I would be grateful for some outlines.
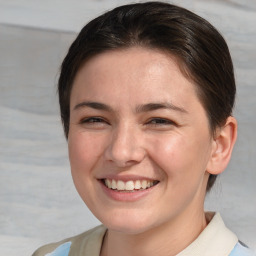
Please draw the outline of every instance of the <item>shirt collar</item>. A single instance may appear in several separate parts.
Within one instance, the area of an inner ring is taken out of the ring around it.
[[[228,229],[225,225],[219,213],[206,212],[206,218],[209,223],[205,229],[201,233],[195,241],[190,244],[190,245],[176,256],[208,256],[225,255],[229,255],[232,250],[238,241],[237,236]]]

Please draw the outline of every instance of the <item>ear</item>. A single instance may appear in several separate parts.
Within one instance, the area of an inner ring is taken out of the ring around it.
[[[209,160],[207,167],[207,171],[208,173],[216,175],[222,173],[226,168],[230,160],[232,152],[237,136],[237,122],[235,118],[231,116],[227,118],[226,123],[225,125],[217,130],[216,133],[215,137],[213,139],[213,144],[211,157]]]

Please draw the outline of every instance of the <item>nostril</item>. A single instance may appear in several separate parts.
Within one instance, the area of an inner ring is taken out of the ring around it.
[[[110,161],[114,163],[119,167],[127,167],[136,164],[140,163],[145,157],[146,154],[144,149],[135,143],[123,143],[119,142],[112,143],[106,150],[105,154],[107,162],[108,161]]]

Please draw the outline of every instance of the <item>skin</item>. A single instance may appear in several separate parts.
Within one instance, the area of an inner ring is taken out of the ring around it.
[[[159,51],[135,47],[130,49],[110,51],[94,57],[87,62],[77,73],[72,89],[70,101],[70,129],[68,138],[69,154],[72,174],[75,185],[81,197],[92,212],[108,229],[102,248],[101,255],[148,255],[175,255],[184,249],[200,234],[207,224],[203,208],[207,182],[210,173],[217,174],[224,170],[229,160],[236,137],[236,122],[234,118],[229,117],[225,126],[218,130],[216,137],[212,137],[209,127],[207,115],[197,96],[194,84],[183,76],[174,58]],[[135,200],[115,200],[106,193],[100,180],[108,177],[112,177],[126,180],[144,178],[160,182],[143,196]]]

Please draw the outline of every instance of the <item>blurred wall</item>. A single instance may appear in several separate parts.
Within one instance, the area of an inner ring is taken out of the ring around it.
[[[0,255],[29,255],[40,245],[74,235],[100,223],[91,214],[77,194],[73,185],[67,157],[67,149],[60,121],[56,91],[56,84],[60,63],[70,44],[84,24],[92,18],[106,10],[131,1],[117,0],[58,1],[0,0],[0,166]],[[221,31],[228,43],[234,60],[238,94],[235,112],[239,125],[239,136],[232,160],[227,170],[219,178],[212,192],[207,196],[206,209],[220,211],[228,226],[237,233],[240,239],[256,249],[256,137],[255,133],[256,117],[256,1],[225,1],[181,0],[172,1],[193,11],[206,18]]]

